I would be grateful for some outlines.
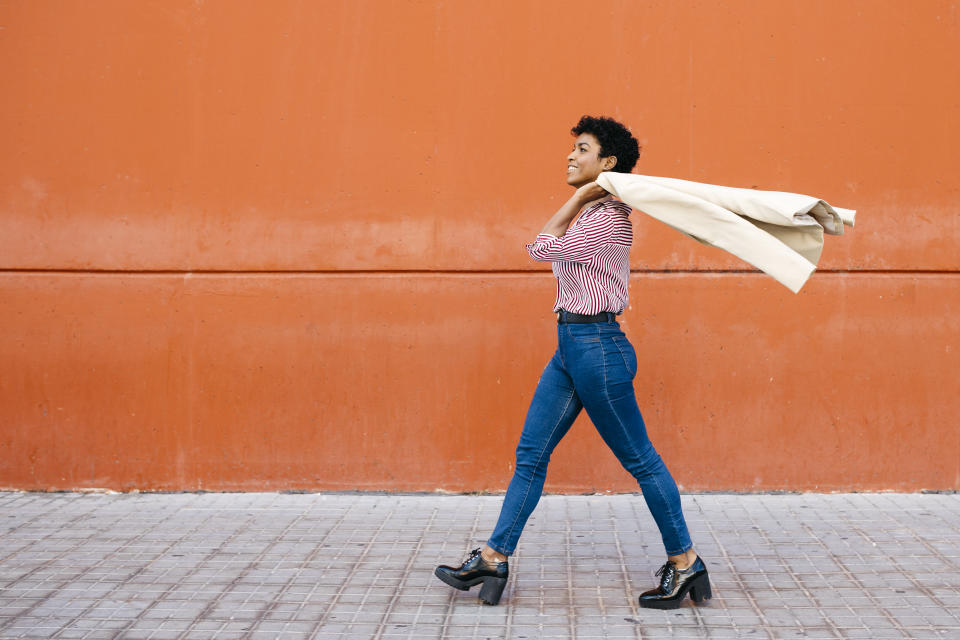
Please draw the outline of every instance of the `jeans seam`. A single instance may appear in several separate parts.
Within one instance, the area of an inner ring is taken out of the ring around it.
[[[522,508],[528,498],[533,481],[531,481],[527,487],[523,499],[520,501],[517,513],[514,520],[510,526],[505,537],[508,543],[512,537],[512,533],[523,509]],[[547,445],[551,441],[554,434],[561,423],[566,412],[576,392],[572,389],[564,407],[554,427],[553,427],[547,440]],[[540,463],[543,458],[545,446],[541,451],[534,468],[534,472],[539,469]]]
[[[621,347],[619,339],[617,337],[613,337],[612,339],[619,352],[627,370],[630,374],[630,367],[628,362]],[[633,371],[630,375],[635,376],[637,371]]]
[[[558,335],[558,343],[557,354],[559,355],[559,359],[561,364],[565,369],[567,367],[566,366],[559,339],[559,338],[563,336]]]
[[[634,456],[639,460],[641,459],[636,450],[634,444],[627,431],[619,415],[613,406],[609,396],[609,392],[607,382],[607,377],[606,356],[601,346],[601,355],[603,362],[604,384],[603,386],[604,396],[611,411],[615,417],[626,442],[628,442]],[[665,504],[669,504],[657,474],[653,474],[653,479],[659,493],[661,501]],[[671,527],[675,529],[676,525],[671,515]]]

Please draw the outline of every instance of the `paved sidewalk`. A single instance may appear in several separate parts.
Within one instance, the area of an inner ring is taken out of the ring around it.
[[[472,592],[450,590],[431,574],[436,563],[460,561],[469,549],[482,543],[498,512],[501,497],[355,494],[135,494],[129,495],[0,493],[0,637],[111,638],[519,638],[960,638],[960,495],[876,494],[820,495],[683,495],[683,501],[693,538],[711,573],[714,597],[708,604],[667,611],[637,609],[636,595],[652,586],[664,552],[641,496],[546,496],[537,509],[512,560],[510,581],[499,607],[484,606]]]

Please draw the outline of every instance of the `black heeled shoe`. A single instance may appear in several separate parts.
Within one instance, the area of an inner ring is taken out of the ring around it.
[[[506,584],[509,572],[507,562],[489,563],[482,558],[480,548],[473,550],[470,555],[461,566],[457,568],[445,565],[438,566],[435,570],[435,575],[445,583],[457,589],[465,591],[479,583],[483,583],[478,597],[489,606],[498,604]]]
[[[656,588],[643,593],[639,598],[639,605],[645,608],[668,609],[678,608],[688,592],[695,603],[699,603],[706,599],[711,599],[712,593],[707,569],[701,558],[697,557],[693,564],[686,570],[678,570],[674,562],[669,561],[662,566],[655,575],[661,577],[660,585]]]

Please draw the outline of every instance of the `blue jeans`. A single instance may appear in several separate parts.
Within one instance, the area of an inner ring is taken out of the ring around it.
[[[648,507],[659,529],[668,555],[679,555],[692,547],[682,510],[676,483],[650,441],[634,395],[633,382],[637,369],[637,361],[634,349],[616,322],[558,325],[558,348],[541,376],[528,412],[517,449],[515,473],[509,485],[495,529],[487,544],[501,554],[513,554],[526,521],[536,506],[542,493],[547,467],[551,454],[583,407],[604,440],[627,471],[636,478]]]

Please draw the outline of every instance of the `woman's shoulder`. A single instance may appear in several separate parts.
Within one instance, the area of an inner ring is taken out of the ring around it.
[[[632,209],[629,205],[619,200],[611,199],[602,202],[595,206],[594,213],[607,214],[629,215]]]

